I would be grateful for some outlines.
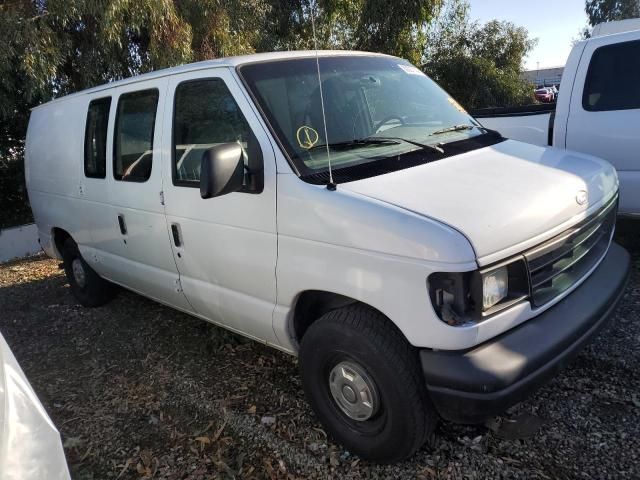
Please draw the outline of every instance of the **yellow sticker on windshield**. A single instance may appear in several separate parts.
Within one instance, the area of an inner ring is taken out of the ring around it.
[[[449,103],[450,103],[459,111],[463,113],[467,113],[465,109],[454,99],[450,97],[448,97],[448,99]]]
[[[311,127],[304,125],[297,129],[296,136],[297,140],[300,147],[304,149],[309,149],[316,145],[319,139],[319,135],[317,131]]]

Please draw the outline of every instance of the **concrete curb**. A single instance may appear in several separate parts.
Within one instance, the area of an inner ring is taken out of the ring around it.
[[[29,224],[0,230],[0,263],[8,262],[7,261],[32,255],[39,253],[41,249],[38,239],[38,230],[36,224]]]

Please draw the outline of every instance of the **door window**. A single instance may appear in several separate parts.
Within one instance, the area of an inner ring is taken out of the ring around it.
[[[149,179],[152,168],[154,128],[159,94],[157,88],[120,95],[116,117],[114,145],[114,176],[117,180],[139,182],[144,182]]]
[[[640,41],[633,41],[600,47],[594,51],[588,70],[583,96],[583,108],[588,111],[604,111],[634,109],[640,108]]]
[[[175,92],[173,126],[173,180],[175,185],[199,187],[201,160],[206,150],[218,144],[237,142],[243,147],[248,181],[243,191],[256,193],[262,190],[262,154],[258,143],[233,96],[222,79],[216,78],[186,81],[178,85]]]
[[[90,102],[88,109],[85,132],[84,161],[84,171],[86,177],[99,178],[105,178],[106,174],[106,149],[108,121],[111,101],[111,97],[97,99]]]

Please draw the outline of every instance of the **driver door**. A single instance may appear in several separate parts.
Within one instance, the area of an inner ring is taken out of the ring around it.
[[[184,293],[197,314],[211,321],[269,343],[279,344],[272,328],[272,315],[276,299],[275,269],[277,256],[275,155],[266,133],[229,70],[225,67],[174,75],[170,78],[163,131],[163,167],[165,212],[172,238],[172,246]],[[240,191],[209,199],[201,199],[199,186],[201,157],[211,146],[230,142],[239,143],[243,148],[247,170],[253,171],[252,180]]]

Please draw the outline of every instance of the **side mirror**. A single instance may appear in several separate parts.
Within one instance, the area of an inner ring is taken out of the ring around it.
[[[203,199],[216,197],[237,191],[243,187],[244,179],[244,164],[242,147],[236,143],[223,143],[210,148],[204,152],[201,160],[200,193]]]

